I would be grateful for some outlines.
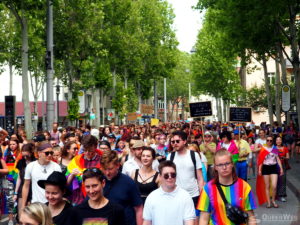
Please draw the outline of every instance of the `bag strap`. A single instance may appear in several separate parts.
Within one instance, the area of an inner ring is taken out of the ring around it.
[[[192,161],[194,166],[195,177],[197,180],[197,176],[196,163],[195,152],[191,150],[190,149],[190,153]]]
[[[177,152],[172,152],[170,157],[170,161],[174,162],[172,161],[174,161],[175,153]]]
[[[221,187],[220,184],[216,184],[218,190],[225,205],[229,204],[228,203],[227,199],[226,199]]]

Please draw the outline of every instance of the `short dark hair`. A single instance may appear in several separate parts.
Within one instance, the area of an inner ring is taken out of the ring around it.
[[[157,158],[156,157],[156,153],[154,149],[150,147],[146,146],[144,146],[142,150],[142,154],[144,151],[150,151],[153,159]]]
[[[162,161],[159,165],[158,169],[160,174],[162,174],[162,172],[163,168],[168,167],[170,167],[174,169],[176,173],[176,166],[174,162],[169,160],[165,160],[167,161]]]
[[[187,134],[185,132],[181,131],[176,131],[172,133],[172,135],[173,137],[177,135],[178,136],[184,141],[188,140],[187,139]]]
[[[104,140],[102,141],[100,141],[99,146],[102,145],[106,145],[111,151],[111,146],[109,142]]]
[[[82,140],[82,144],[84,148],[85,147],[97,146],[98,142],[97,138],[92,135],[85,135]]]
[[[221,140],[223,137],[227,137],[227,138],[230,142],[232,139],[231,132],[227,131],[223,131],[220,135]]]
[[[95,167],[90,168],[86,169],[83,173],[83,178],[82,176],[83,182],[87,179],[92,178],[97,178],[101,183],[105,178],[105,177],[102,171],[99,169]]]

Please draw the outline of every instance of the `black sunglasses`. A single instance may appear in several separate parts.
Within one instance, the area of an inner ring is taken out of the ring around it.
[[[87,172],[101,173],[103,172],[99,171],[101,170],[95,167],[91,168],[87,168],[86,170],[84,170],[83,174]]]
[[[273,142],[273,140],[269,139],[267,139],[267,142]]]
[[[180,143],[181,140],[175,140],[171,141],[172,144],[179,143]]]
[[[53,155],[55,153],[52,151],[47,151],[49,152],[44,152],[46,156]]]
[[[163,178],[167,180],[167,179],[171,178],[175,179],[173,178],[176,178],[176,173],[167,173],[163,175]]]

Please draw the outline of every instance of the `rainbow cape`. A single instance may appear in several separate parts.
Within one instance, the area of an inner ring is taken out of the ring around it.
[[[17,166],[18,161],[23,158],[21,154],[19,154],[14,163],[6,163],[7,166],[9,171],[7,176],[7,180],[8,180],[14,183],[14,185],[16,184],[18,177],[19,171],[16,166]]]
[[[265,190],[265,185],[263,176],[261,176],[257,175],[256,186],[256,192],[258,200],[259,205],[261,205],[267,202],[267,198]],[[257,163],[257,169],[263,163],[265,158],[270,152],[266,149],[263,147],[262,147],[260,152],[258,156]],[[271,152],[278,155],[279,150],[275,147],[273,147]]]

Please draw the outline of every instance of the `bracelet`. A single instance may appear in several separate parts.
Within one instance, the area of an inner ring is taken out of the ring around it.
[[[18,193],[16,192],[14,192],[14,195],[18,195]]]

